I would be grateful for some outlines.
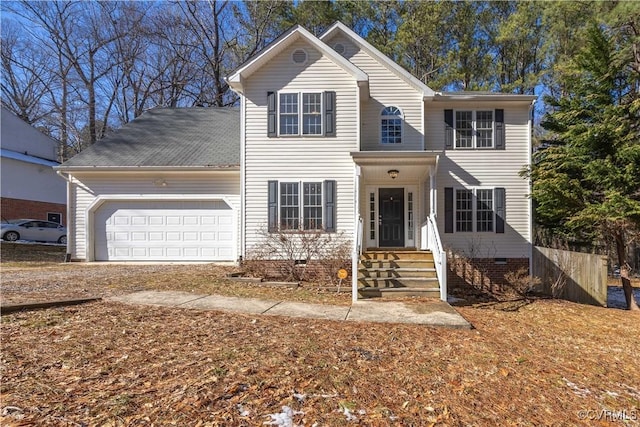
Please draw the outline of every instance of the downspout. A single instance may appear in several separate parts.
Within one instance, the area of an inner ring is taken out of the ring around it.
[[[75,233],[74,228],[70,225],[75,223],[69,219],[72,217],[70,215],[71,211],[70,196],[71,186],[72,184],[71,179],[68,174],[66,176],[61,170],[56,170],[56,174],[66,181],[67,185],[66,198],[66,216],[67,238],[66,251],[65,258],[65,262],[70,262],[72,253],[69,251],[70,243],[69,236],[73,233]]]
[[[529,202],[527,207],[528,211],[529,233],[529,239],[530,243],[529,250],[529,275],[533,277],[533,252],[534,248],[533,233],[533,216],[532,199],[529,197]],[[533,110],[535,103],[534,99],[529,106],[528,135],[528,152],[527,156],[528,166],[531,167],[532,157],[532,144],[533,122],[532,123],[533,115]],[[532,182],[529,176],[528,180],[528,184],[530,195],[532,191]]]

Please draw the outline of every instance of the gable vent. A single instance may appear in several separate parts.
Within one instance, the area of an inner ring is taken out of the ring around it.
[[[344,56],[346,52],[345,46],[341,43],[337,43],[334,47],[334,50],[341,55],[343,55]]]
[[[302,49],[296,49],[292,54],[292,59],[294,63],[299,64],[304,64],[307,60],[307,53]]]

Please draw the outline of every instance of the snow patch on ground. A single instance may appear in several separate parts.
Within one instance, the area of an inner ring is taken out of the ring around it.
[[[608,289],[607,307],[613,308],[626,309],[627,307],[623,289],[618,286],[609,286]],[[637,303],[640,305],[640,288],[634,288],[634,295]]]
[[[563,377],[563,379],[568,387],[572,389],[573,392],[577,395],[581,397],[586,397],[591,394],[590,390],[586,388],[581,388],[579,387],[574,383]]]
[[[293,411],[290,407],[286,406],[282,406],[282,412],[275,414],[271,414],[267,415],[272,419],[263,423],[265,425],[273,425],[283,427],[293,427],[298,425],[294,425],[293,417],[296,415],[302,415],[305,413],[301,411]]]
[[[21,240],[17,240],[9,243],[21,244],[28,245],[33,245],[54,246],[60,246],[64,247],[67,245],[54,242],[47,242],[33,241]]]

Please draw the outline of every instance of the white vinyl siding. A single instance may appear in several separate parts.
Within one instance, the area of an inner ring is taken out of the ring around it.
[[[423,150],[423,101],[421,93],[367,53],[352,43],[348,38],[340,33],[326,41],[331,47],[338,43],[345,45],[347,53],[346,57],[369,76],[370,99],[363,101],[361,108],[361,151],[397,150]],[[380,117],[381,109],[385,106],[396,106],[403,112],[403,131],[401,144],[382,144]]]
[[[495,109],[504,109],[505,137],[505,150],[446,150],[439,160],[437,179],[438,194],[437,192],[438,226],[443,244],[455,251],[470,253],[472,248],[478,257],[529,257],[531,240],[529,224],[529,188],[528,181],[519,176],[519,172],[528,161],[529,147],[529,109],[528,105],[505,102],[434,102],[425,104],[426,149],[430,151],[443,152],[445,139],[444,110],[449,109],[456,111],[495,111]],[[444,187],[463,188],[489,188],[504,187],[506,196],[505,233],[495,233],[495,220],[493,226],[493,232],[471,233],[444,233]]]
[[[358,150],[358,115],[357,111],[359,99],[357,83],[351,75],[304,41],[295,41],[248,78],[244,85],[246,114],[244,176],[245,205],[244,216],[247,253],[261,240],[267,228],[267,182],[271,180],[282,182],[321,182],[328,180],[336,180],[336,231],[350,240],[353,234],[354,178],[354,165],[349,153]],[[285,138],[267,138],[267,93],[271,91],[281,93],[320,93],[335,90],[336,110],[336,135],[331,137],[315,136],[289,136]],[[306,50],[308,58],[306,65],[293,64],[290,58],[293,51],[301,48]]]
[[[69,250],[73,259],[84,260],[87,249],[87,238],[86,234],[87,218],[87,210],[97,197],[103,195],[118,195],[140,197],[146,196],[157,197],[159,201],[164,198],[186,198],[210,197],[214,195],[224,196],[234,210],[236,218],[235,224],[239,224],[240,201],[239,172],[231,172],[221,173],[207,172],[197,173],[193,172],[175,173],[128,173],[124,172],[104,173],[79,173],[74,173],[70,196],[75,199],[71,209],[69,222],[74,221],[69,231],[74,236],[69,236]],[[158,176],[162,176],[167,184],[165,187],[157,185]],[[239,232],[234,231],[239,239]]]

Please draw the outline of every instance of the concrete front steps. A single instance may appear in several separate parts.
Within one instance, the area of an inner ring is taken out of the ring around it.
[[[433,256],[430,251],[421,251],[404,248],[396,249],[370,249],[363,253],[360,260],[360,267],[358,272],[359,294],[362,298],[377,297],[420,296],[437,298],[441,296]]]

